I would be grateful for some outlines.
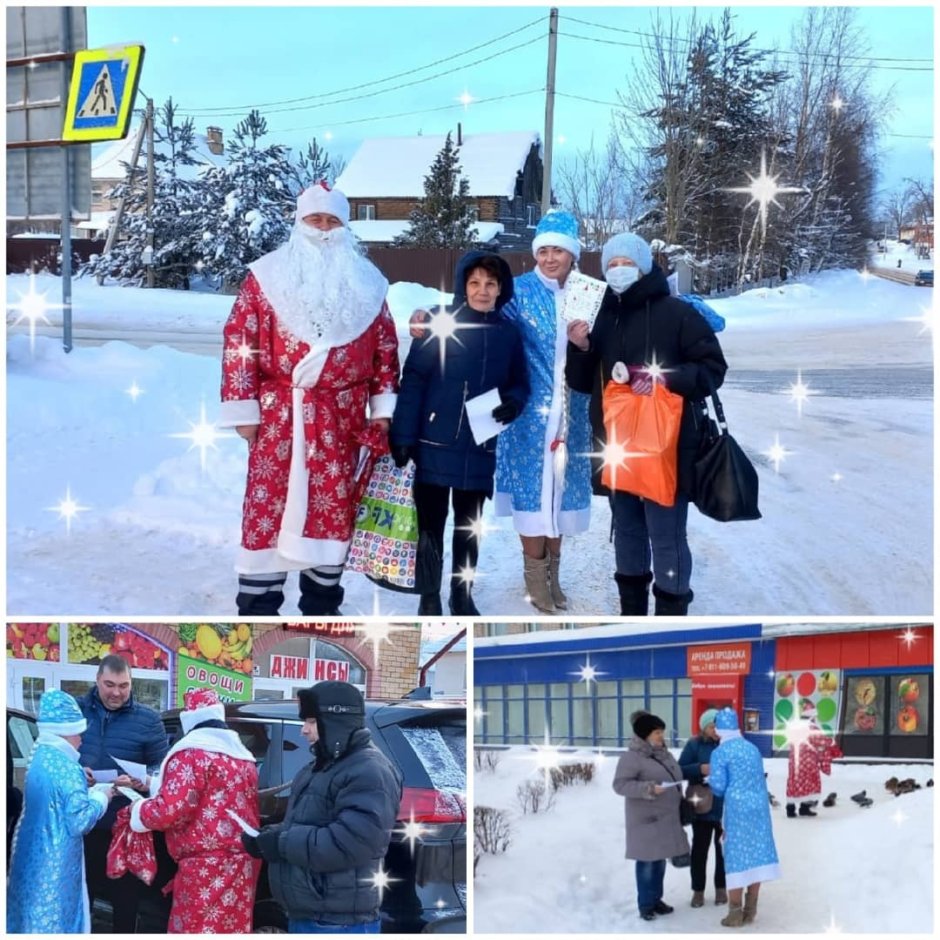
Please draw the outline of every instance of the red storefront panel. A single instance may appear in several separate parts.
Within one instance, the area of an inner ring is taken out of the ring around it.
[[[933,665],[933,626],[911,627],[912,641],[905,640],[906,627],[874,631],[801,636],[780,638],[776,644],[775,670],[779,672],[788,670],[822,668],[862,669]]]

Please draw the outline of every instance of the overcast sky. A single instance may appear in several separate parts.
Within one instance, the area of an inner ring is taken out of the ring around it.
[[[89,47],[136,41],[147,46],[140,87],[159,105],[171,95],[183,111],[193,114],[198,130],[215,123],[228,133],[253,105],[267,115],[272,140],[302,147],[313,135],[332,151],[349,158],[363,137],[445,133],[461,121],[464,131],[544,130],[548,6],[489,6],[485,2],[472,6],[219,6],[215,7],[97,6],[88,8]],[[653,6],[567,4],[560,7],[554,133],[558,157],[606,137],[617,89],[624,87],[643,32],[649,30]],[[888,118],[885,146],[885,183],[890,186],[906,175],[930,176],[933,162],[933,9],[925,6],[860,6],[856,15],[877,61],[867,64],[876,90],[894,89],[895,110]],[[733,5],[740,33],[755,32],[758,47],[787,49],[791,29],[803,14],[804,6]],[[703,15],[720,16],[722,5],[715,5]],[[676,8],[677,13],[688,16],[689,6]],[[463,94],[477,100],[462,105]]]

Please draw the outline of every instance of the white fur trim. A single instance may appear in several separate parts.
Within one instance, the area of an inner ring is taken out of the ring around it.
[[[775,880],[781,878],[782,874],[779,863],[772,863],[743,871],[726,873],[726,885],[728,889],[744,888],[751,884]]]
[[[563,249],[573,255],[576,261],[580,258],[581,244],[575,239],[556,232],[546,232],[535,236],[532,243],[532,252],[534,257],[540,247],[555,247]]]
[[[224,706],[221,702],[191,710],[182,710],[179,715],[184,734],[188,734],[197,725],[204,721],[211,720],[225,721],[225,715]]]
[[[333,215],[345,225],[349,223],[349,205],[347,197],[338,189],[326,189],[317,181],[305,189],[297,198],[296,218],[301,219],[310,214],[320,213]]]
[[[370,415],[371,419],[384,418],[391,418],[393,415],[398,396],[394,393],[384,393],[372,396],[371,395],[369,403]]]
[[[247,399],[243,400],[235,400],[223,401],[220,406],[218,419],[216,423],[217,427],[231,427],[260,424],[261,419],[260,404],[257,399]]]
[[[83,717],[74,721],[66,722],[37,722],[37,728],[41,731],[60,736],[66,736],[79,735],[85,732],[87,728],[87,720]]]
[[[101,809],[101,813],[99,814],[99,818],[107,810],[109,801],[103,792],[99,790],[90,789],[88,794],[90,799],[94,802],[98,803]]]
[[[130,811],[130,827],[133,832],[142,833],[150,831],[148,827],[141,821],[140,815],[142,807],[148,800],[139,800],[132,803]]]
[[[322,565],[344,565],[348,553],[350,542],[345,541],[305,538],[282,537],[278,539],[278,549],[250,550],[240,546],[235,564],[235,573],[247,575],[297,571]]]
[[[516,531],[521,535],[537,537],[545,535],[552,522],[549,514],[545,512],[526,512],[513,509],[511,494],[497,491],[494,495],[494,513],[500,517],[511,517]],[[561,536],[574,535],[587,531],[590,524],[590,508],[579,510],[567,510],[559,513],[555,522],[556,533]]]

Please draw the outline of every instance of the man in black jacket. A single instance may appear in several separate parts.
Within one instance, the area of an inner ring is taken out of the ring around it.
[[[362,694],[348,682],[325,681],[300,692],[300,718],[304,720],[303,735],[312,746],[314,761],[295,776],[283,824],[265,827],[257,837],[242,835],[247,852],[268,862],[268,876],[272,894],[289,915],[289,932],[379,933],[383,862],[397,819],[403,785],[396,769],[372,742],[370,732],[364,728],[365,709]]]
[[[132,787],[144,794],[149,788],[148,780],[130,779],[113,758],[145,765],[149,774],[158,769],[168,750],[167,735],[157,712],[134,700],[130,666],[124,658],[110,653],[102,659],[97,672],[96,684],[77,702],[88,724],[80,747],[80,761],[89,783],[93,782],[93,771],[115,770],[119,775],[114,784]],[[112,902],[113,918],[112,932],[126,934],[135,932],[142,881],[130,873],[116,880],[106,878],[106,858],[111,839],[111,830],[118,809],[128,804],[126,798],[117,796],[92,830],[84,838],[86,875],[90,902],[97,896],[108,896]]]

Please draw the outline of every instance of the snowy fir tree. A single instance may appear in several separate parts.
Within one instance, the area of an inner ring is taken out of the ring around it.
[[[425,196],[409,215],[410,229],[394,241],[396,245],[406,247],[466,248],[475,243],[475,222],[472,202],[469,197],[469,181],[460,174],[459,147],[455,147],[448,132],[444,146],[435,158],[424,181]]]
[[[332,187],[341,169],[340,165],[342,161],[336,159],[324,148],[320,146],[315,137],[308,144],[306,150],[299,155],[291,167],[290,180],[291,187],[295,195],[312,185],[321,181],[325,181]]]
[[[296,188],[292,183],[293,172],[287,147],[278,144],[262,145],[262,139],[267,133],[266,121],[256,110],[235,127],[227,165],[209,170],[202,192],[203,202],[200,213],[203,224],[200,253],[204,271],[221,278],[227,287],[237,286],[244,278],[249,264],[264,254],[280,246],[289,237]]]
[[[157,111],[154,124],[155,147],[154,152],[153,265],[156,287],[188,288],[199,237],[198,211],[200,186],[194,153],[196,145],[192,119],[178,121],[177,110],[171,98]],[[133,172],[128,164],[124,164],[129,177],[112,191],[110,198],[127,197],[120,230],[110,252],[99,256],[83,266],[82,273],[114,278],[127,283],[141,284],[146,277],[145,250],[148,244],[146,155]]]

